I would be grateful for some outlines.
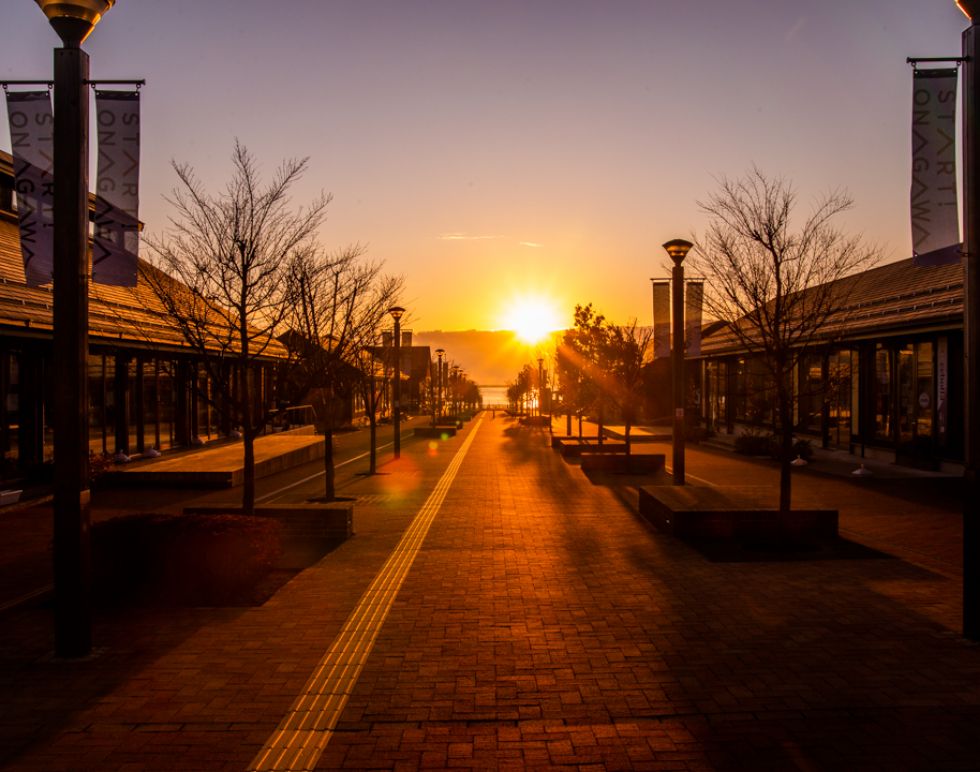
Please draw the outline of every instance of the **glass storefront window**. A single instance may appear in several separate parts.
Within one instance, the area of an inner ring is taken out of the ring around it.
[[[89,410],[89,444],[92,452],[98,454],[105,453],[107,449],[106,426],[106,392],[105,369],[105,356],[101,354],[90,354],[88,358],[88,388]]]
[[[915,429],[916,435],[920,437],[933,437],[933,419],[935,403],[934,358],[934,347],[931,341],[916,343],[916,376],[915,380],[916,406]]]
[[[823,373],[823,360],[822,356],[810,354],[800,361],[798,385],[799,413],[798,424],[805,431],[815,433],[821,432],[822,422],[822,410],[825,397],[825,387]]]
[[[912,344],[906,344],[897,351],[899,406],[899,421],[898,426],[900,442],[906,443],[912,440],[917,409],[917,395],[915,389],[914,350]]]
[[[891,370],[892,352],[878,344],[875,354],[874,393],[875,425],[875,436],[877,440],[892,441],[891,400]]]
[[[828,438],[831,445],[843,448],[849,447],[851,441],[852,383],[856,369],[856,353],[849,350],[841,350],[830,355],[828,365]]]

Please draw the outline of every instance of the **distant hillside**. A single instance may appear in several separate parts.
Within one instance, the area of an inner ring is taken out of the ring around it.
[[[542,356],[549,360],[554,356],[555,340],[541,342],[538,346],[529,346],[516,338],[511,331],[474,331],[439,331],[415,332],[413,342],[417,345],[428,345],[433,350],[443,348],[449,361],[460,366],[477,383],[483,385],[503,385],[512,382],[524,364],[530,363],[536,366],[537,357]]]

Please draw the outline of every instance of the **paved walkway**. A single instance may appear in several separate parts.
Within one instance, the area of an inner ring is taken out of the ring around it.
[[[939,498],[891,495],[818,474],[798,478],[798,495],[842,502],[841,525],[851,536],[893,546],[894,558],[828,561],[713,563],[670,537],[648,530],[629,507],[628,485],[595,485],[548,448],[545,432],[486,417],[446,443],[416,444],[382,475],[357,482],[357,536],[296,577],[262,608],[101,611],[96,624],[97,657],[70,664],[51,660],[47,611],[28,609],[6,617],[0,631],[0,761],[15,770],[247,769],[255,766],[309,688],[352,620],[376,607],[374,635],[359,644],[355,678],[347,680],[329,732],[300,738],[321,746],[307,758],[316,769],[512,768],[617,769],[977,769],[980,761],[980,648],[957,636],[958,567],[951,555],[955,515]],[[731,479],[771,485],[772,467],[710,450],[692,450],[687,472],[719,484]],[[395,555],[404,570],[378,585]]]

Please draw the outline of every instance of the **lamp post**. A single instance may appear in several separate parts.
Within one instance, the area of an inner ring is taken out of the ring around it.
[[[672,350],[671,354],[672,390],[674,412],[673,425],[673,485],[681,485],[685,484],[685,405],[684,382],[684,273],[682,263],[693,244],[687,240],[676,239],[666,242],[663,246],[674,263],[671,274],[672,288]]]
[[[976,0],[957,0],[957,5],[970,21],[970,26],[962,34],[963,82],[964,195],[963,199],[965,271],[964,306],[964,387],[965,427],[963,513],[963,628],[965,638],[980,640],[980,506],[978,502],[978,456],[980,452],[980,262],[980,137],[980,71],[977,60],[980,50],[980,2]]]
[[[455,364],[451,369],[450,377],[451,407],[453,413],[454,419],[458,416],[458,381],[460,368]]]
[[[54,406],[55,453],[53,547],[55,599],[55,654],[60,657],[85,657],[91,652],[91,576],[90,511],[88,481],[88,410],[87,387],[88,325],[88,102],[89,56],[79,47],[113,4],[115,0],[36,0],[64,45],[54,50],[53,269],[53,381],[58,384]]]
[[[395,458],[400,459],[401,383],[400,385],[401,367],[400,357],[401,339],[400,321],[406,310],[398,305],[389,309],[389,313],[394,321],[394,371],[393,394],[393,414],[394,432],[393,445]]]
[[[446,352],[441,348],[437,348],[435,354],[436,352],[438,363],[438,374],[436,404],[438,417],[442,418],[443,408],[442,404],[443,392],[443,358]]]

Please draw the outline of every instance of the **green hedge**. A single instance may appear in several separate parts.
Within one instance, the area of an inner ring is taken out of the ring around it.
[[[281,554],[281,526],[276,520],[236,515],[175,515],[142,514],[116,518],[96,524],[92,532],[93,576],[96,598],[108,604],[141,600],[171,604],[212,605],[246,602],[251,588],[274,568]]]

